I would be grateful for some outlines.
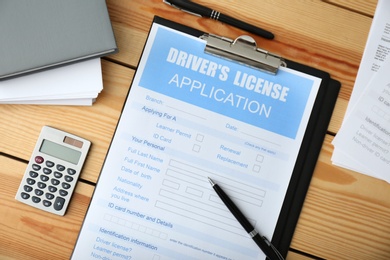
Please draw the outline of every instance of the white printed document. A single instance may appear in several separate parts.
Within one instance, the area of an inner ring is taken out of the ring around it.
[[[388,74],[390,67],[390,1],[386,0],[379,0],[372,23],[353,91],[351,96],[343,123],[333,142],[334,150],[332,157],[332,163],[336,165],[362,173],[374,177],[390,181],[390,176],[382,172],[389,172],[390,163],[382,164],[388,160],[386,150],[390,147],[385,144],[390,143],[389,135],[382,136],[383,131],[390,131],[390,126],[386,116],[382,112],[380,117],[377,117],[379,108],[383,111],[388,110],[388,106],[383,107],[389,99],[382,95],[386,95],[386,85],[388,83]],[[372,129],[373,124],[379,125],[381,129]],[[381,158],[380,163],[370,155],[374,154],[376,158]],[[371,121],[375,117],[375,122]]]
[[[262,252],[220,200],[208,181],[207,177],[211,178],[223,188],[261,234],[271,239],[274,231],[320,84],[322,79],[286,68],[280,68],[276,76],[204,52],[206,41],[155,23],[152,28],[125,106],[97,185],[93,198],[71,259],[266,259]]]
[[[354,169],[358,169],[368,175],[385,180],[390,183],[390,176],[389,172],[390,166],[390,78],[384,76],[390,69],[390,62],[385,63],[387,64],[382,65],[378,73],[383,73],[383,77],[377,74],[371,81],[355,105],[351,110],[350,115],[345,120],[343,128],[337,135],[333,142],[337,149],[352,162]]]
[[[386,0],[379,0],[377,6],[372,23],[365,48],[354,87],[348,107],[346,116],[347,116],[358,100],[366,88],[372,77],[376,75],[378,71],[388,58],[390,51],[390,1]],[[386,75],[385,71],[382,75]]]

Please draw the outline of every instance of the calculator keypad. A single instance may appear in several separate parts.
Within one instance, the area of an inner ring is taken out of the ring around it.
[[[48,126],[43,126],[40,133],[18,189],[14,199],[31,206],[57,215],[63,216],[65,213],[69,204],[86,158],[91,145],[90,141],[67,132]]]
[[[57,164],[49,160],[45,160],[42,156],[36,156],[30,169],[22,181],[20,192],[20,198],[26,203],[39,208],[47,210],[62,216],[65,210],[64,206],[69,199],[77,180],[77,172],[75,169],[67,167],[61,164]]]

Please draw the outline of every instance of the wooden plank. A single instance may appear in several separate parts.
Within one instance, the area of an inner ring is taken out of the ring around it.
[[[292,248],[327,259],[390,259],[390,199],[389,183],[338,167],[332,166],[330,159],[333,149],[331,142],[333,137],[327,136],[312,180],[293,240]]]
[[[287,255],[286,260],[307,260],[316,259],[311,257],[310,257],[300,254],[299,254],[295,252],[289,251]]]
[[[323,0],[323,1],[337,6],[343,8],[372,17],[374,14],[378,0],[351,0],[347,1],[343,0]]]
[[[315,257],[311,257],[303,255],[304,254],[299,254],[295,252],[291,251],[290,250],[287,254],[286,260],[309,260],[316,259]]]
[[[1,156],[0,157],[0,173],[1,177],[0,188],[0,259],[69,259],[72,251],[93,191],[93,186],[82,183],[78,183],[66,214],[62,217],[33,208],[14,199],[25,169],[27,164]]]
[[[100,94],[95,104],[91,107],[67,106],[47,106],[25,105],[2,105],[0,116],[0,132],[1,136],[0,141],[1,152],[26,160],[29,160],[32,151],[34,147],[42,126],[47,125],[54,127],[58,127],[65,131],[81,136],[91,141],[92,145],[83,170],[81,177],[90,181],[96,181],[111,140],[133,76],[134,71],[107,61],[103,61],[103,78],[104,90]]]

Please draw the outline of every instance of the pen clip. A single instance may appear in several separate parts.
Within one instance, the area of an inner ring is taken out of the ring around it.
[[[279,260],[284,260],[284,258],[281,254],[277,249],[278,248],[274,247],[272,243],[264,236],[262,236],[262,238],[267,244],[275,253],[278,256]]]
[[[202,15],[189,11],[178,6],[171,3],[167,0],[163,0],[163,3],[167,4],[177,9],[190,14],[200,17],[202,17]]]

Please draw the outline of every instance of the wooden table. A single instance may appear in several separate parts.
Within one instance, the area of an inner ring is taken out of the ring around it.
[[[0,105],[0,114],[0,259],[66,259],[70,256],[88,206],[119,116],[142,51],[153,16],[158,15],[209,32],[234,38],[246,32],[209,19],[199,18],[176,10],[162,3],[162,0],[108,0],[108,6],[120,53],[102,59],[104,88],[93,107],[17,105]],[[272,31],[276,36],[274,40],[266,40],[253,35],[259,46],[293,60],[327,71],[343,84],[328,131],[293,239],[287,259],[390,259],[390,184],[352,171],[333,166],[330,160],[333,148],[331,142],[340,127],[351,93],[366,41],[377,0],[342,1],[338,0],[319,1],[281,0],[276,1],[230,0],[196,0],[218,10]],[[43,125],[50,125],[89,139],[93,144],[67,214],[61,217],[35,209],[16,201],[14,197],[39,133]]]

